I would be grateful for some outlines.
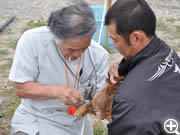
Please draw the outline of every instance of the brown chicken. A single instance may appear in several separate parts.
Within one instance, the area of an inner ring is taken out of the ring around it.
[[[95,114],[95,107],[97,106],[103,114],[105,117],[103,118],[109,120],[107,121],[112,121],[111,112],[112,112],[112,108],[113,98],[116,90],[120,83],[114,84],[111,83],[109,79],[110,78],[106,78],[107,85],[98,93],[88,102],[80,106],[76,111],[74,115],[80,117],[82,117],[89,113],[90,114],[96,115]],[[122,76],[120,81],[121,81],[125,78],[123,77]]]

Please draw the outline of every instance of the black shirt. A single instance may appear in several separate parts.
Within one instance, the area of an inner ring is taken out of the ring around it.
[[[123,59],[119,66],[119,74],[126,76],[124,81],[120,85],[115,94],[112,109],[112,117],[113,121],[108,124],[108,131],[109,135],[165,135],[167,134],[164,129],[164,122],[168,119],[175,119],[180,125],[180,59],[177,54],[166,45],[167,44],[155,36],[151,42],[140,52],[134,57],[128,60]]]

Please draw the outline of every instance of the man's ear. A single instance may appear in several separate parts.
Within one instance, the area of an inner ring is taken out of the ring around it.
[[[131,33],[129,38],[130,44],[134,46],[134,47],[138,46],[142,44],[143,40],[145,37],[145,33],[144,32],[139,30],[135,30],[135,31]]]

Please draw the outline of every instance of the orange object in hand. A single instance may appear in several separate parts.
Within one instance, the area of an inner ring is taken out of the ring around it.
[[[69,106],[68,111],[68,113],[67,111],[68,115],[70,115],[74,116],[74,114],[76,111],[77,110],[76,107],[72,106]]]

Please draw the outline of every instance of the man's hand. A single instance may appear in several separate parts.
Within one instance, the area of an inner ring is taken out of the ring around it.
[[[119,82],[119,80],[123,79],[119,76],[118,72],[118,68],[120,63],[120,61],[118,61],[114,63],[110,66],[109,72],[110,82],[113,84],[115,84]]]
[[[83,100],[81,93],[77,89],[64,86],[60,86],[62,87],[58,87],[57,92],[57,97],[66,105],[75,105],[80,104]]]

